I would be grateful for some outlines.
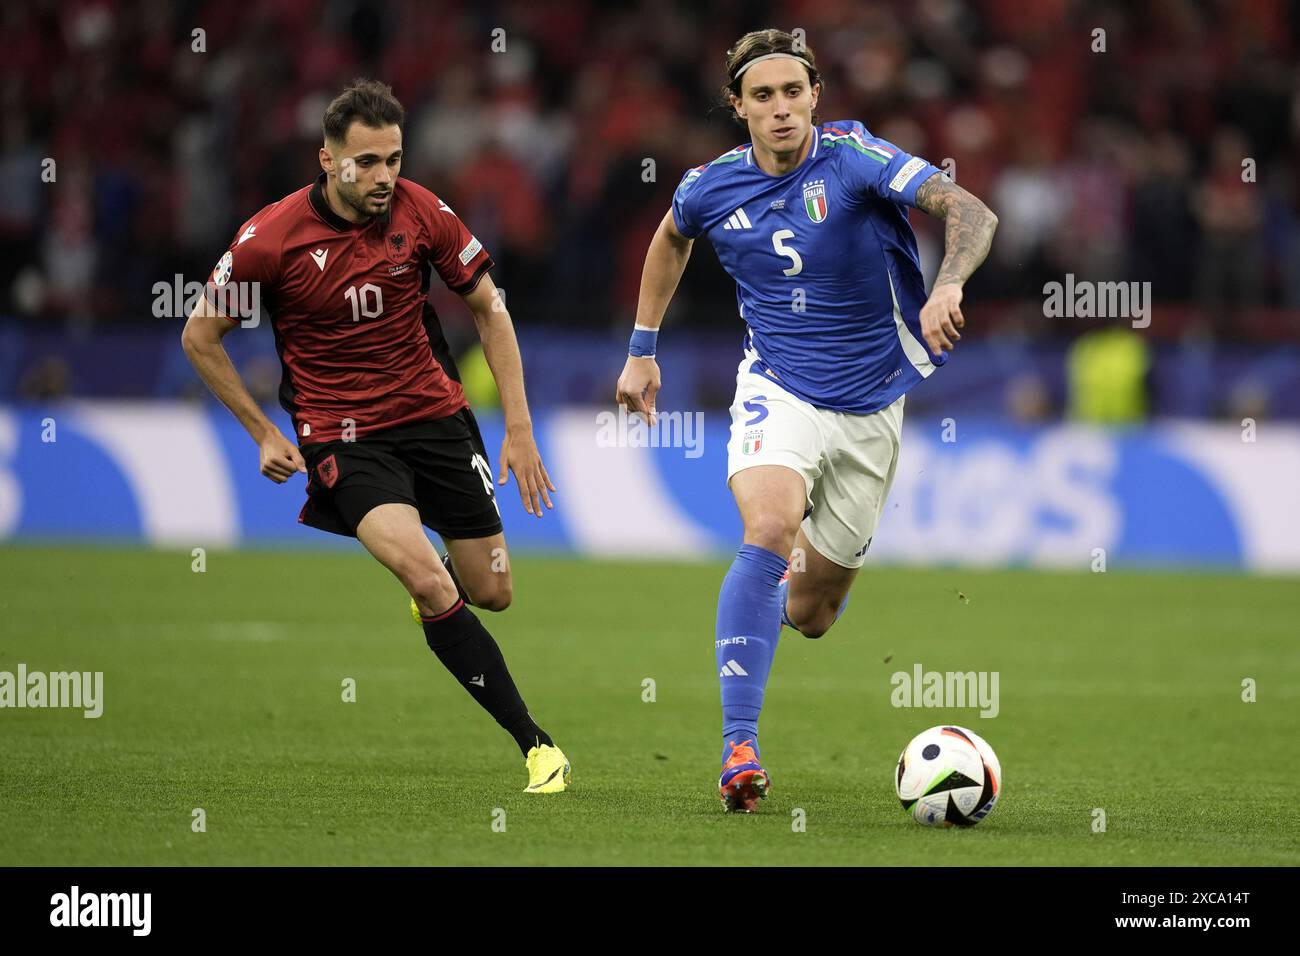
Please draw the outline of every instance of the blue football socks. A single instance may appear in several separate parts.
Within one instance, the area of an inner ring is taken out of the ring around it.
[[[757,724],[763,701],[766,683],[779,637],[782,611],[780,584],[788,565],[787,558],[757,546],[745,544],[740,548],[723,582],[719,597],[715,645],[723,713],[724,763],[734,742],[750,740],[758,754]]]

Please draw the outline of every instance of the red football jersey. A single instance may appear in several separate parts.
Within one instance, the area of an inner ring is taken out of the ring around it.
[[[205,287],[209,301],[231,321],[240,321],[237,294],[256,287],[261,317],[269,317],[283,369],[279,400],[292,419],[300,445],[339,439],[350,421],[356,437],[404,424],[448,417],[467,405],[461,385],[442,367],[450,360],[436,315],[427,298],[432,268],[454,293],[470,293],[494,262],[449,206],[423,187],[398,177],[387,214],[354,224],[333,213],[325,199],[325,173],[314,183],[262,209],[242,226]]]

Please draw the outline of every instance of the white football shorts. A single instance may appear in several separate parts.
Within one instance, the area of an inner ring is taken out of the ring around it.
[[[757,355],[749,351],[739,365],[728,448],[728,483],[737,472],[760,465],[783,465],[801,474],[806,486],[806,507],[811,509],[802,522],[802,530],[815,549],[832,562],[846,568],[861,568],[884,507],[898,461],[905,395],[878,412],[861,415],[818,408],[788,392],[771,376],[748,371]]]

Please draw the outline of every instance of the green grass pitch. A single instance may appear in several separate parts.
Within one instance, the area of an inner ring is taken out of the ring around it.
[[[502,614],[484,614],[532,710],[574,762],[574,787],[564,796],[525,796],[523,764],[513,744],[443,671],[409,617],[401,587],[363,553],[209,552],[205,573],[193,573],[188,552],[18,547],[0,553],[0,669],[104,671],[105,706],[99,720],[68,710],[0,709],[0,864],[72,865],[385,864],[729,864],[744,855],[765,864],[1300,865],[1300,818],[1291,803],[1300,712],[1300,583],[1293,579],[1110,570],[1105,574],[867,568],[843,620],[820,642],[784,633],[768,690],[761,742],[775,790],[756,816],[724,816],[715,793],[721,737],[712,624],[723,565],[516,558],[514,607]],[[905,816],[891,790],[895,760],[910,736],[940,722],[969,725],[993,744],[1005,770],[1005,793],[990,818],[969,831],[924,829]],[[894,708],[889,676],[920,661],[927,670],[1000,672],[999,716],[982,720],[975,710]],[[1242,702],[1244,678],[1256,681],[1258,701]],[[193,809],[205,811],[207,832],[192,832]],[[343,679],[356,681],[356,702],[343,702]],[[1094,809],[1106,812],[1106,832],[1094,832]]]

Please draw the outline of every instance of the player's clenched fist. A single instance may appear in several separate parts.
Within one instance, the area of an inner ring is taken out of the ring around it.
[[[277,483],[283,483],[296,472],[306,472],[305,462],[297,446],[277,430],[273,429],[260,441],[260,470],[262,474]]]
[[[651,356],[639,357],[629,356],[616,387],[616,400],[619,404],[627,407],[630,412],[642,412],[652,423],[654,419],[656,396],[661,384],[660,372],[656,360]]]
[[[964,318],[960,309],[962,294],[962,285],[951,283],[935,286],[920,312],[923,337],[935,356],[941,355],[941,350],[952,351],[961,336],[959,330],[964,327]]]

